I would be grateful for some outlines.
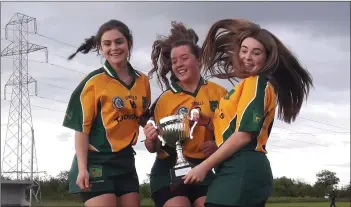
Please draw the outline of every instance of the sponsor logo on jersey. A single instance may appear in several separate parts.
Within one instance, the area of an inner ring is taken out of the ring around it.
[[[193,103],[192,101],[192,105],[195,106],[199,106],[204,104],[204,102],[203,101],[199,102],[194,101]]]
[[[127,100],[137,100],[137,96],[129,95],[124,98]]]
[[[134,114],[127,114],[125,115],[119,116],[115,118],[115,120],[118,124],[119,123],[125,120],[139,120],[140,117],[138,115]]]

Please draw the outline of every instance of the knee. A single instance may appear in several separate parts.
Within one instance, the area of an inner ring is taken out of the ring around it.
[[[166,202],[163,206],[164,207],[192,207],[192,206],[188,198],[183,196],[177,196],[172,198],[167,201]]]
[[[193,202],[193,206],[196,207],[205,207],[205,204],[206,196],[203,196],[198,198]]]

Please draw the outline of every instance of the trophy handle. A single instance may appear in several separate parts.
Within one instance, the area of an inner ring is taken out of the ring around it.
[[[157,127],[154,121],[155,120],[149,120],[148,119],[147,124],[151,123],[156,130],[157,128]],[[159,135],[158,136],[158,137],[162,144],[162,146],[165,146],[166,143],[163,138]]]
[[[199,114],[199,110],[197,109],[193,109],[192,108],[191,113],[190,119],[193,120],[194,116],[195,113]],[[190,138],[193,139],[193,134],[192,136],[193,132],[193,131],[198,122],[196,120],[191,128],[190,133]]]

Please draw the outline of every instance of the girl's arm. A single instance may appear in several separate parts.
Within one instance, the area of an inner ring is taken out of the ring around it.
[[[75,149],[77,157],[78,165],[78,169],[79,171],[83,171],[87,170],[87,159],[89,140],[88,135],[82,132],[76,131],[75,134]]]

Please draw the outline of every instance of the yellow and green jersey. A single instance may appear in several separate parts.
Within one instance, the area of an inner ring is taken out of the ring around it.
[[[252,150],[267,153],[266,148],[266,144],[271,131],[275,115],[276,101],[276,96],[275,91],[271,83],[265,78],[261,76],[255,76],[246,78],[225,95],[220,101],[219,107],[216,111],[213,119],[216,143],[219,147],[224,142],[235,132],[249,132],[255,134],[255,136],[251,143],[245,146],[243,150]]]
[[[213,82],[207,81],[201,78],[199,85],[195,92],[191,93],[183,90],[177,83],[171,83],[170,88],[161,95],[157,101],[155,106],[154,113],[154,118],[156,123],[159,123],[160,119],[165,118],[163,117],[179,114],[190,114],[190,109],[197,108],[206,115],[212,117],[218,105],[220,98],[224,96],[227,91],[222,87]],[[189,158],[202,159],[206,156],[203,153],[200,149],[201,144],[205,142],[210,140],[214,140],[213,132],[209,130],[203,126],[195,126],[193,134],[193,139],[188,139],[185,143],[184,148],[184,155]],[[166,152],[161,149],[158,153],[158,158],[162,159],[168,156]]]
[[[89,150],[100,152],[117,152],[123,149],[129,145],[135,145],[137,141],[139,133],[139,126],[138,122],[141,115],[146,111],[150,104],[151,98],[150,84],[147,76],[136,70],[128,63],[128,69],[133,78],[132,84],[127,85],[118,78],[117,74],[106,60],[102,68],[95,70],[85,77],[72,94],[68,106],[63,123],[64,126],[80,132],[83,132],[89,135]]]

